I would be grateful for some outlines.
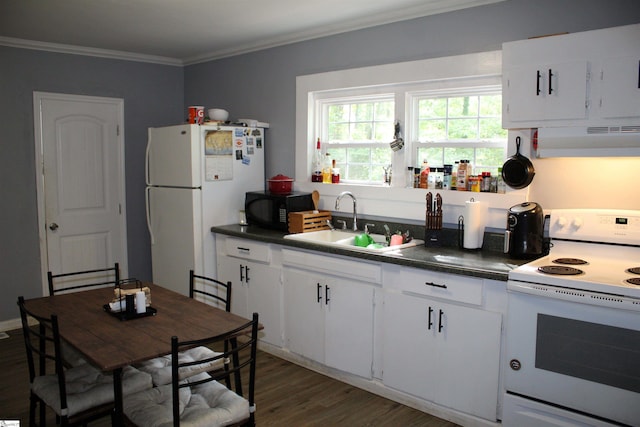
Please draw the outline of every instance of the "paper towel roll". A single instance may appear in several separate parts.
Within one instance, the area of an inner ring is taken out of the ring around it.
[[[136,292],[136,312],[139,314],[146,313],[146,297],[145,292],[141,291],[137,291],[139,292]]]
[[[488,209],[486,203],[472,200],[465,202],[464,225],[463,247],[467,249],[476,249],[482,247],[487,213]]]

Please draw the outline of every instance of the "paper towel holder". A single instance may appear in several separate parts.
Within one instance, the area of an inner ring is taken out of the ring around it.
[[[464,217],[465,216],[461,215],[458,218],[458,248],[462,249],[463,248],[464,228]]]

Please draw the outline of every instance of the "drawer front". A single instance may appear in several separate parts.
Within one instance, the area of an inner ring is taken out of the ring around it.
[[[382,270],[380,265],[362,261],[323,255],[318,255],[310,252],[284,249],[282,251],[283,258],[282,263],[286,266],[290,266],[324,274],[362,281],[372,284],[380,284],[382,280]]]
[[[270,259],[270,249],[268,244],[255,242],[246,239],[226,238],[225,241],[225,249],[228,256],[236,257],[260,262],[269,263]]]
[[[396,288],[408,292],[458,302],[478,305],[482,305],[483,285],[483,279],[467,276],[443,273],[426,270],[411,268],[402,268],[399,273],[397,279],[393,281]]]

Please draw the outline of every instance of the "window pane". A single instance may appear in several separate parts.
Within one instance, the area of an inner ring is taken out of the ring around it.
[[[328,127],[328,141],[347,141],[349,138],[349,123],[341,123],[339,124],[330,124]]]
[[[369,181],[371,167],[368,165],[358,165],[350,164],[347,172],[346,179],[348,180]]]
[[[427,121],[419,121],[419,133],[418,137],[419,141],[440,141],[446,139],[446,120],[431,120]]]
[[[418,118],[431,118],[446,117],[447,103],[447,98],[432,98],[430,99],[421,99],[418,104]]]
[[[392,157],[392,152],[386,143],[385,146],[378,148],[373,148],[371,151],[371,163],[379,165],[387,165],[391,163]]]
[[[375,121],[389,121],[393,122],[394,116],[394,102],[390,101],[382,102],[376,103],[376,112]]]
[[[417,164],[416,166],[420,167],[424,160],[428,160],[427,161],[430,167],[437,167],[443,165],[443,148],[439,147],[431,147],[425,148],[423,147],[418,149]]]
[[[497,139],[507,139],[507,131],[502,128],[501,117],[497,118],[492,118],[480,119],[479,122],[480,129],[479,130],[479,135],[480,139],[486,140]]]
[[[329,123],[344,122],[348,121],[349,115],[350,110],[348,105],[339,104],[335,105],[330,105],[328,108],[328,119]]]
[[[387,122],[383,123],[375,123],[375,132],[373,138],[374,141],[389,142],[393,141],[394,131],[394,126],[393,122]]]
[[[476,117],[478,114],[478,98],[476,95],[471,97],[455,97],[449,98],[449,106],[448,117]]]
[[[477,148],[476,151],[476,161],[477,167],[485,171],[490,171],[493,173],[497,173],[497,168],[503,164],[505,156],[505,150],[502,148]]]
[[[462,159],[466,159],[473,160],[474,158],[474,148],[449,147],[445,147],[445,164],[455,164],[455,161],[458,161]]]
[[[480,96],[480,116],[492,116],[500,118],[502,113],[502,97],[499,93],[495,95],[486,95]]]
[[[372,123],[353,123],[352,125],[350,141],[367,141],[371,140],[372,134]]]
[[[477,129],[478,123],[477,119],[473,118],[474,119],[455,119],[449,120],[448,133],[448,139],[452,140],[467,139],[478,139]]]
[[[360,121],[371,121],[373,118],[373,103],[363,103],[359,104],[351,104],[351,121],[355,122]]]
[[[349,148],[348,151],[348,159],[347,159],[350,164],[357,163],[370,163],[370,148]]]

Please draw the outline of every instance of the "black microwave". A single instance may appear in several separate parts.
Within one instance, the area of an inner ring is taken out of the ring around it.
[[[245,200],[245,210],[247,221],[249,225],[255,225],[266,228],[270,228],[288,231],[288,212],[294,212],[305,211],[314,209],[314,207],[311,193],[294,191],[288,194],[278,194],[267,191],[253,191],[246,193]]]

